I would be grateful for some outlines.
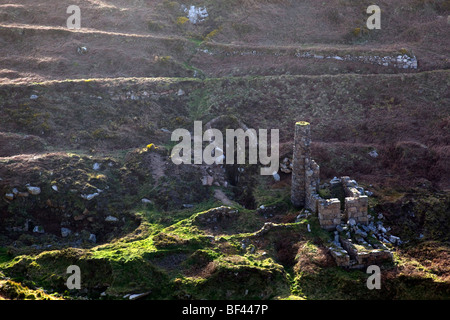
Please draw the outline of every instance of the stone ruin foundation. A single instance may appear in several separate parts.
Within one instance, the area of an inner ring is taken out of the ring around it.
[[[320,179],[319,180],[320,167],[311,157],[310,147],[311,143],[310,123],[302,121],[295,124],[295,133],[293,153],[292,170],[291,202],[297,207],[302,207],[317,215],[321,227],[328,231],[334,231],[334,238],[329,247],[330,252],[339,266],[350,267],[362,267],[387,261],[392,261],[392,252],[372,234],[371,230],[373,223],[368,227],[369,222],[368,209],[368,197],[355,181],[346,176],[330,180],[331,190],[338,190],[342,196],[341,200],[337,198],[325,199],[318,194]]]

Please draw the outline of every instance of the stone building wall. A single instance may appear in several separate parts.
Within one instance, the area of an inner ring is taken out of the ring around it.
[[[368,196],[362,196],[360,197],[346,197],[345,202],[344,219],[349,220],[354,219],[356,223],[361,224],[368,224]]]
[[[317,212],[319,220],[320,225],[323,229],[328,230],[335,230],[337,225],[341,224],[341,210],[340,208],[341,204],[338,198],[328,199],[326,200],[321,198],[318,201],[318,212]]]
[[[311,158],[310,143],[311,145],[310,123],[302,121],[295,124],[295,132],[292,168],[292,178],[291,201],[295,207],[303,207],[318,215],[319,221],[322,228],[329,230],[335,229],[337,225],[341,224],[342,217],[346,221],[350,219],[354,219],[356,223],[368,224],[367,214],[368,210],[368,197],[359,191],[357,182],[346,176],[340,178],[336,178],[331,181],[333,185],[343,185],[345,193],[345,208],[342,215],[340,200],[336,198],[325,200],[318,195],[319,184],[320,166]]]

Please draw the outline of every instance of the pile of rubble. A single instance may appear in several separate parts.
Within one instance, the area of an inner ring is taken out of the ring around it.
[[[285,157],[280,164],[280,171],[287,174],[292,173],[293,165],[292,159]]]
[[[380,214],[376,217],[369,215],[369,225],[357,224],[354,219],[349,219],[348,223],[343,223],[337,226],[334,232],[334,238],[329,244],[329,251],[339,266],[355,268],[362,268],[369,265],[392,261],[393,256],[388,246],[403,244],[399,237],[389,234],[390,228],[383,226],[382,220],[384,215]]]

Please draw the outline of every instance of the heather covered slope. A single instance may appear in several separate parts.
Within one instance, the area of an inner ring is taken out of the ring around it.
[[[346,53],[357,53],[377,55],[395,55],[407,53],[419,57],[419,70],[428,70],[448,68],[448,39],[449,25],[446,19],[450,9],[447,1],[425,1],[421,0],[383,1],[377,3],[382,10],[382,29],[369,31],[366,26],[368,1],[261,1],[192,1],[188,3],[175,1],[60,1],[48,5],[48,1],[22,1],[18,3],[6,0],[0,2],[1,78],[5,81],[41,81],[45,80],[106,77],[205,76],[289,74],[361,73],[391,73],[396,71],[389,68],[372,68],[363,64],[328,61],[316,61],[312,67],[309,59],[295,57],[293,53],[285,57],[271,55],[260,57],[234,56],[224,57],[205,54],[205,48],[222,50],[223,46],[235,51],[263,51],[267,49],[285,48],[311,50],[319,55]],[[68,30],[66,26],[68,5],[79,5],[81,10],[81,30]],[[190,7],[205,8],[208,16],[198,20],[187,19]],[[78,53],[78,47],[85,47],[88,52]]]

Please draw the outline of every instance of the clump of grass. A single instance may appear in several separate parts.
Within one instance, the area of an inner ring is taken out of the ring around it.
[[[17,282],[10,280],[6,280],[8,281],[0,282],[0,293],[1,293],[10,299],[19,300],[60,300],[61,298],[56,297],[52,295],[47,294],[41,290],[33,290],[28,288]]]
[[[163,26],[160,24],[156,22],[151,21],[150,20],[147,24],[149,30],[152,31],[159,31],[163,29]]]
[[[176,20],[176,24],[179,26],[185,25],[184,24],[188,21],[190,20],[186,17],[179,17]]]
[[[212,38],[216,36],[222,29],[222,27],[217,28],[219,29],[215,29],[206,35],[204,38],[205,41],[209,41],[213,39]]]

